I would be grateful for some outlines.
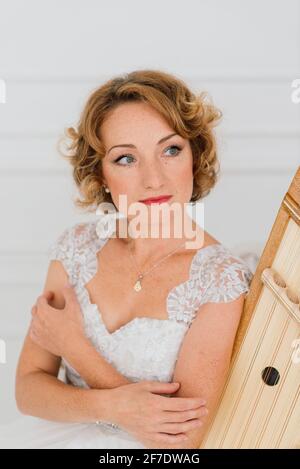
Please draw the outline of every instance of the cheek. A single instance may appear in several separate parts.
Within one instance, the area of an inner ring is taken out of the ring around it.
[[[118,210],[126,211],[132,202],[136,202],[137,194],[141,191],[136,187],[138,181],[136,177],[130,176],[124,176],[118,178],[114,177],[111,181],[109,186],[113,195],[113,202]],[[122,209],[120,205],[122,202],[124,205],[124,201],[120,199],[121,195],[123,200],[125,195],[125,205]]]
[[[191,151],[187,149],[185,149],[183,153],[179,156],[170,161],[168,165],[168,169],[178,178],[184,178],[185,182],[189,181],[188,180],[193,178],[193,157]]]
[[[128,194],[132,191],[134,186],[137,181],[137,177],[130,175],[131,176],[124,174],[126,175],[116,181],[115,182],[113,186],[115,190],[115,193],[124,194]]]
[[[185,165],[187,166],[183,167],[180,174],[181,174],[182,182],[183,180],[186,184],[187,183],[193,179],[193,176],[192,167],[188,166],[190,165]]]
[[[172,172],[172,178],[174,182],[176,181],[177,185],[182,187],[184,186],[188,188],[189,187],[193,185],[193,176],[192,165],[188,162],[186,162],[186,163],[175,168]]]
[[[109,187],[112,193],[117,194],[125,194],[129,193],[133,186],[136,179],[137,179],[131,170],[126,170],[126,168],[118,168],[114,170],[113,168],[103,167],[103,173]]]
[[[192,164],[190,164],[190,160],[179,166],[173,169],[171,176],[172,183],[178,192],[178,196],[182,202],[190,200],[193,190],[193,175]]]

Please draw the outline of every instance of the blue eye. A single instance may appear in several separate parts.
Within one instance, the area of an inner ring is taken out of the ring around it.
[[[126,166],[130,166],[130,164],[128,164],[118,163],[124,158],[128,158],[135,159],[131,156],[133,155],[125,154],[123,155],[122,155],[115,160],[114,161],[115,164]],[[176,145],[173,145],[169,147],[165,150],[167,151],[173,148],[175,148],[177,152],[175,155],[174,153],[170,156],[176,156],[180,153],[181,149],[180,147]]]
[[[121,165],[128,166],[127,164],[120,163],[118,162],[124,158],[132,158],[132,156],[130,155],[122,155],[119,157],[115,160],[114,159],[114,163]]]
[[[171,146],[166,149],[167,151],[172,148],[175,148],[176,149],[178,153],[174,154],[176,155],[173,154],[172,156],[176,156],[180,153],[181,149],[180,147],[176,145],[173,145]]]

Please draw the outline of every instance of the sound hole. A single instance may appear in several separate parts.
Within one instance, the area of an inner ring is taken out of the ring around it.
[[[273,367],[266,367],[262,372],[262,378],[264,382],[264,383],[270,386],[273,386],[279,383],[280,375],[277,369]]]

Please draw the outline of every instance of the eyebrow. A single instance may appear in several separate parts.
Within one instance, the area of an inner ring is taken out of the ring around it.
[[[113,148],[120,147],[125,147],[136,148],[135,145],[131,144],[120,144],[112,147],[108,150],[107,155]],[[157,146],[158,145],[162,143],[170,138],[175,135],[179,135],[177,133],[173,133],[169,135],[164,137],[157,142]]]

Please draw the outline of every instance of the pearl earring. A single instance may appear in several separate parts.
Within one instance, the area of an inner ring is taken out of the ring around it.
[[[110,191],[107,186],[106,188],[105,186],[105,192],[109,193]]]

